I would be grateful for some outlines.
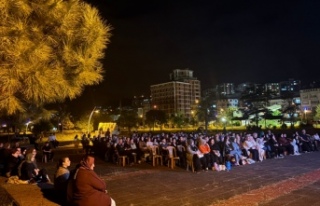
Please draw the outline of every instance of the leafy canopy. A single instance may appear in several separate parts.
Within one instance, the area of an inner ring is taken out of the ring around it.
[[[0,0],[0,111],[9,114],[13,114],[17,112],[23,112],[28,106],[33,105],[39,107],[47,103],[62,101],[67,98],[73,99],[81,94],[85,86],[97,84],[103,80],[103,69],[100,61],[104,56],[104,50],[109,40],[111,28],[102,20],[97,9],[86,3],[80,0]]]

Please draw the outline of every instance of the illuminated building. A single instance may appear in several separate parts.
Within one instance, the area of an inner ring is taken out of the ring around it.
[[[181,70],[176,68],[170,75],[170,81],[168,82],[152,85],[150,86],[151,92],[152,101],[152,105],[156,105],[156,108],[163,111],[170,116],[181,114],[186,118],[190,118],[192,114],[191,110],[192,111],[197,103],[199,102],[201,95],[200,91],[201,91],[200,81],[193,77],[193,71],[188,69]]]

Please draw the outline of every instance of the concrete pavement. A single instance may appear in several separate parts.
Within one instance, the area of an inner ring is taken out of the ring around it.
[[[197,174],[193,173],[182,168],[177,167],[173,170],[165,166],[158,166],[153,168],[151,164],[145,163],[123,167],[105,162],[97,157],[95,170],[99,176],[107,182],[107,188],[111,196],[116,202],[118,206],[153,206],[158,205],[185,206],[233,205],[262,205],[266,206],[281,205],[295,206],[302,205],[320,205],[320,152],[314,152],[297,156],[287,156],[282,159],[269,159],[262,162],[249,165],[233,167],[231,171],[225,172],[204,171]],[[14,198],[19,192],[19,200],[17,204],[22,205],[32,205],[33,189],[25,190],[21,195],[21,186],[27,186],[25,185],[16,185],[9,190],[9,194]],[[57,149],[55,161],[61,156],[68,155],[71,159],[73,163],[71,169],[79,161],[82,155],[76,154],[71,148]],[[44,164],[39,162],[39,166],[47,168],[51,177],[54,175],[56,161]],[[57,205],[54,198],[47,197],[45,193],[40,194],[43,198],[41,205]],[[33,185],[26,185],[32,188],[37,187]]]

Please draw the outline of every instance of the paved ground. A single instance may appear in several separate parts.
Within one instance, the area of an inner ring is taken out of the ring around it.
[[[95,171],[107,182],[107,188],[110,194],[115,200],[118,206],[153,206],[157,205],[184,206],[235,205],[249,206],[254,205],[272,206],[277,205],[295,206],[306,205],[320,206],[320,152],[316,152],[295,156],[287,156],[283,159],[273,159],[250,165],[234,167],[230,172],[223,172],[203,171],[198,174],[192,173],[182,168],[177,167],[173,170],[163,166],[152,167],[150,164],[144,163],[137,165],[123,167],[109,163],[106,163],[102,160],[97,159]],[[9,189],[12,197],[19,196],[19,205],[55,205],[56,199],[44,193],[42,195],[43,201],[39,204],[33,204],[33,195],[37,186],[27,185],[15,185]],[[59,156],[68,154],[73,162],[72,168],[80,159],[81,155],[75,154],[74,150],[60,148],[56,153],[56,160]],[[5,196],[3,190],[4,189],[0,189],[0,193],[2,205],[8,205],[12,201],[10,196]],[[39,165],[45,167],[49,170],[50,176],[54,173],[56,161],[45,164],[39,163]],[[7,188],[3,183],[2,188]]]

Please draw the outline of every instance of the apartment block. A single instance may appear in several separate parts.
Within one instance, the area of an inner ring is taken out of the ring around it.
[[[152,85],[150,87],[153,107],[164,111],[167,115],[172,116],[179,114],[185,115],[186,119],[191,117],[191,112],[195,107],[201,97],[201,87],[200,82],[197,78],[193,77],[193,71],[188,69],[180,70],[182,69],[175,69],[170,75],[170,81],[168,82]]]

